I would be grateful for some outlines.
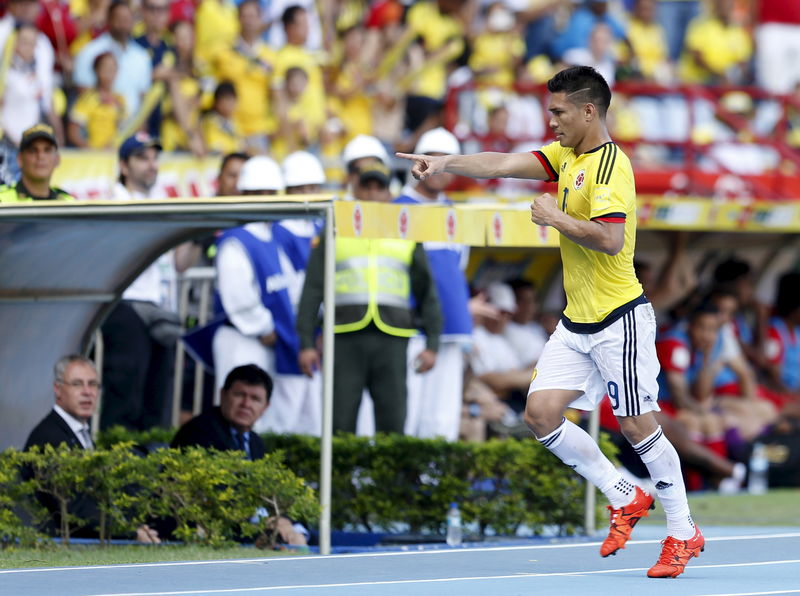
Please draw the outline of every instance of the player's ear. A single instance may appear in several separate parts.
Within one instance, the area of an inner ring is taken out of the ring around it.
[[[584,118],[586,122],[591,121],[597,114],[597,110],[595,105],[591,103],[584,104]]]

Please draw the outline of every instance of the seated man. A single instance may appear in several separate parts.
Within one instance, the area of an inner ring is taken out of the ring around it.
[[[259,435],[251,430],[254,424],[268,408],[269,402],[273,387],[273,381],[269,374],[257,366],[251,364],[234,368],[227,376],[221,390],[221,398],[220,405],[190,420],[180,428],[170,445],[175,448],[196,446],[220,450],[238,450],[244,452],[249,460],[256,460],[265,457],[265,446]],[[291,545],[302,546],[307,545],[306,535],[307,531],[299,524],[295,524],[287,518],[281,517],[278,524],[278,532],[284,542]]]
[[[73,448],[94,450],[94,444],[90,433],[89,422],[97,407],[101,386],[95,365],[89,358],[72,353],[59,359],[54,368],[54,382],[55,404],[52,411],[32,430],[25,444],[25,451],[35,446],[42,447],[48,445],[57,446],[64,443]],[[88,498],[82,498],[75,503],[71,513],[96,525],[99,520],[99,510],[95,501]],[[160,543],[157,532],[146,525],[137,528],[137,540],[146,543]],[[40,495],[39,499],[57,521],[59,508],[57,503],[45,495]],[[77,536],[96,536],[92,528],[84,528]]]

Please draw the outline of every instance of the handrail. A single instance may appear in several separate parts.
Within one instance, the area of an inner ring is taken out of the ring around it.
[[[660,146],[682,154],[680,166],[670,163],[664,163],[653,171],[684,175],[687,183],[681,188],[665,186],[652,191],[679,194],[714,194],[714,187],[707,184],[708,173],[699,167],[698,155],[715,166],[717,177],[730,176],[740,179],[748,194],[773,199],[800,198],[795,182],[800,168],[800,149],[791,146],[787,139],[790,128],[790,112],[800,112],[800,99],[792,95],[774,95],[756,87],[730,86],[704,87],[696,85],[680,85],[670,86],[641,82],[621,82],[614,86],[614,94],[627,96],[682,97],[686,100],[687,131],[684,138],[651,140],[640,137],[631,139],[618,140],[619,144],[632,154],[641,146]],[[713,148],[726,145],[756,145],[774,150],[778,159],[778,166],[758,176],[732,171],[714,155]],[[752,130],[747,118],[725,109],[720,102],[726,93],[743,92],[756,101],[774,100],[779,111],[772,134],[758,133]],[[714,104],[714,114],[734,130],[743,132],[740,139],[703,143],[692,138],[698,116],[696,103],[700,99]],[[471,82],[449,89],[445,102],[444,121],[446,127],[455,132],[462,142],[470,140],[485,142],[491,137],[477,133],[470,127],[458,126],[461,118],[459,98],[465,93],[490,89]],[[543,130],[548,131],[547,100],[548,94],[545,84],[515,84],[513,91],[520,96],[534,96],[541,102],[542,114],[545,121]],[[537,142],[549,142],[553,137],[546,132],[542,138],[516,137],[509,139],[512,143]],[[637,169],[637,178],[649,171],[634,164]]]

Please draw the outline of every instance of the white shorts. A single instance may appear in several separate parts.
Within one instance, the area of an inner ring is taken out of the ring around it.
[[[655,349],[656,320],[652,306],[648,303],[640,304],[607,327],[595,333],[583,334],[571,332],[560,321],[546,345],[536,367],[528,393],[552,389],[581,391],[583,395],[571,403],[571,407],[586,410],[594,410],[605,396],[609,396],[615,416],[635,416],[650,411],[661,411],[657,404],[658,388],[657,378],[660,368]]]

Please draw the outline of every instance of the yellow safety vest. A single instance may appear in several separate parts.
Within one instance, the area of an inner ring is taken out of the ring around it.
[[[410,300],[410,267],[415,246],[415,242],[403,240],[383,240],[348,238],[336,238],[335,300],[336,300],[334,333],[346,333],[360,330],[373,323],[383,332],[393,336],[410,337],[417,335]]]
[[[9,203],[32,202],[36,199],[28,195],[26,190],[22,184],[18,183],[14,186],[0,186],[0,203]],[[37,199],[40,200],[74,200],[74,198],[63,190],[56,188],[50,188],[50,196],[45,199]]]

